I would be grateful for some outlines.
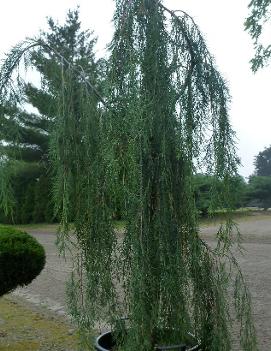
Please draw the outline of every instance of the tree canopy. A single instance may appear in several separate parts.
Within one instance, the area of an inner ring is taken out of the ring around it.
[[[55,22],[52,18],[48,19],[48,30],[40,32],[40,38],[56,49],[58,55],[50,51],[50,55],[41,51],[32,52],[29,58],[33,67],[41,74],[42,82],[40,87],[21,81],[22,90],[20,96],[21,104],[8,102],[1,106],[0,117],[1,128],[0,137],[3,143],[2,151],[8,161],[4,164],[13,172],[12,186],[14,194],[13,215],[5,217],[1,216],[3,221],[11,222],[12,220],[16,223],[51,221],[53,217],[53,206],[49,189],[52,175],[50,165],[48,161],[50,138],[57,115],[57,97],[61,89],[61,75],[63,70],[62,63],[64,59],[81,67],[90,75],[94,75],[97,82],[97,66],[94,61],[93,50],[95,39],[90,32],[82,30],[78,10],[68,12],[65,23],[61,25]],[[80,84],[80,80],[74,76],[74,83]],[[36,112],[29,113],[29,106]],[[27,102],[28,110],[24,109]]]
[[[256,72],[260,68],[264,67],[269,61],[271,56],[271,45],[263,43],[262,39],[265,27],[266,27],[266,22],[270,21],[271,15],[271,0],[252,0],[249,4],[250,13],[245,22],[245,28],[251,36],[253,40],[255,51],[255,55],[251,62],[252,71]]]
[[[269,176],[251,176],[249,182],[246,196],[248,201],[255,206],[264,208],[265,210],[271,207],[271,177]]]
[[[255,157],[254,166],[255,164],[255,175],[260,176],[271,176],[271,146],[267,147],[262,151]]]
[[[201,216],[214,215],[218,211],[224,210],[225,203],[223,199],[220,198],[214,195],[223,193],[223,186],[224,188],[223,180],[219,180],[215,177],[211,175],[205,174],[197,174],[193,176],[194,195],[196,208],[197,208]],[[247,186],[244,179],[240,175],[236,175],[227,180],[228,191],[230,192],[232,198],[231,201],[231,205],[233,209],[239,208],[244,205],[246,200],[245,197]]]

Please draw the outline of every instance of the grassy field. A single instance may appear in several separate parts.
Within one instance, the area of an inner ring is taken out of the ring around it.
[[[11,225],[14,227],[21,230],[26,231],[33,231],[37,230],[41,231],[56,232],[57,230],[59,225],[57,224],[50,224],[42,223],[38,223],[36,224],[25,224]]]
[[[37,351],[35,350],[46,351],[52,350],[57,351],[73,351],[77,350],[78,338],[76,334],[69,324],[52,316],[47,315],[40,312],[35,312],[22,305],[8,296],[0,298],[0,351]]]

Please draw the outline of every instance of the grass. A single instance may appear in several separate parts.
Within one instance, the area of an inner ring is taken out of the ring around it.
[[[17,229],[28,232],[29,230],[29,232],[37,230],[44,231],[51,233],[56,233],[58,229],[59,225],[58,223],[52,224],[43,223],[29,224],[14,224],[16,225],[8,224],[1,224],[0,222],[0,225],[6,226],[10,226]],[[116,230],[124,230],[126,225],[126,222],[121,220],[117,220],[119,221],[114,221],[113,224]]]
[[[24,231],[29,232],[37,230],[44,231],[50,233],[56,233],[59,225],[58,223],[53,224],[41,223],[35,224],[29,224],[7,225],[4,226],[11,226]],[[271,211],[256,210],[249,208],[242,208],[235,210],[232,214],[233,219],[238,221],[239,219],[244,220],[249,219],[257,214],[262,217],[266,216],[267,218],[271,215]],[[208,217],[200,217],[199,220],[200,225],[210,225],[219,223],[225,219],[226,211],[221,210],[215,212],[212,216]],[[116,231],[124,231],[126,224],[126,222],[122,220],[117,220],[113,223]]]
[[[117,231],[121,231],[125,229],[126,225],[126,222],[122,220],[116,220],[115,222],[114,220],[114,224],[113,222],[115,228]]]
[[[38,223],[37,223],[35,224],[25,224],[11,225],[14,227],[21,230],[25,231],[38,229],[41,230],[45,230],[54,231],[56,232],[59,225],[57,224]]]
[[[258,210],[247,208],[240,208],[231,213],[231,218],[237,222],[241,221],[254,220],[258,218],[264,219],[265,218],[270,218],[271,214],[271,211]],[[200,217],[199,220],[199,224],[202,225],[214,225],[219,223],[224,222],[227,216],[227,212],[222,210],[223,211],[217,211],[210,216],[204,217]]]
[[[31,350],[47,351],[51,350],[58,351],[73,351],[77,350],[78,341],[79,341],[78,337],[68,324],[63,321],[31,310],[7,296],[7,297],[0,297],[0,351],[26,351]]]
[[[242,221],[246,221],[259,219],[270,218],[271,214],[271,211],[263,211],[262,209],[248,208],[241,208],[236,210],[232,213],[232,217],[236,222]],[[11,225],[7,225],[30,233],[37,231],[43,231],[46,233],[56,233],[59,225],[58,223],[53,224],[41,223],[36,224],[27,224]],[[200,217],[199,222],[200,226],[216,225],[220,223],[225,221],[226,215],[226,211],[221,210],[215,212],[212,216],[206,217]],[[116,220],[113,224],[116,230],[121,232],[125,230],[126,222],[122,220]]]

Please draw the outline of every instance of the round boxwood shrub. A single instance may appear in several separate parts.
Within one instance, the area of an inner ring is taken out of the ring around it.
[[[25,232],[9,227],[0,226],[0,296],[1,296],[13,290],[17,287],[26,285],[32,282],[32,281],[42,270],[45,264],[45,252],[43,246],[33,237]]]

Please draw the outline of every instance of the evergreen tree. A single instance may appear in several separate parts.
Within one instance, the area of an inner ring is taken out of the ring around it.
[[[14,194],[14,199],[13,214],[2,216],[2,222],[12,223],[13,220],[17,223],[26,223],[32,220],[32,213],[35,206],[34,197],[30,198],[34,191],[36,181],[41,173],[44,172],[45,164],[47,164],[47,154],[49,137],[47,131],[42,128],[43,118],[37,115],[31,115],[25,112],[16,106],[6,104],[1,107],[0,118],[1,127],[0,138],[2,142],[2,153],[6,161],[1,164],[1,168],[9,168],[9,173],[12,173],[12,182],[10,183]],[[25,201],[29,202],[29,206],[26,205]],[[26,214],[26,208],[30,212]]]
[[[231,307],[235,308],[237,318],[240,324],[240,348],[247,351],[257,351],[254,328],[251,319],[250,299],[242,274],[232,253],[232,247],[235,242],[233,232],[235,226],[230,217],[232,201],[229,196],[230,180],[236,175],[237,163],[234,138],[228,116],[229,93],[226,84],[216,68],[199,30],[192,18],[182,11],[174,12],[165,7],[162,0],[116,0],[115,31],[111,45],[104,99],[100,94],[93,76],[83,71],[76,61],[69,65],[64,58],[59,62],[59,55],[54,47],[42,39],[30,40],[14,48],[8,57],[0,73],[0,97],[16,98],[18,92],[10,89],[12,73],[25,53],[53,53],[56,62],[51,65],[53,71],[59,74],[61,90],[56,92],[57,110],[53,132],[50,138],[51,156],[54,172],[54,197],[61,214],[60,243],[76,245],[75,269],[69,286],[70,310],[81,331],[85,331],[88,342],[91,328],[101,322],[113,326],[120,332],[122,314],[128,314],[130,326],[116,338],[118,350],[152,351],[159,344],[174,345],[184,343],[193,344],[191,332],[201,341],[203,351],[230,351],[232,347],[231,326]],[[214,251],[200,238],[193,192],[193,174],[196,160],[200,163],[205,152],[209,173],[222,183],[222,196],[228,219],[218,232],[218,246]],[[117,192],[125,211],[126,229],[121,236],[115,232],[112,221],[114,210],[110,198]],[[72,218],[74,231],[69,230]],[[228,288],[231,281],[234,285],[233,290]]]
[[[267,148],[266,148],[258,154],[255,158],[254,164],[255,166],[255,174],[258,176],[271,176],[271,146]]]
[[[28,218],[34,221],[53,220],[53,215],[49,208],[53,204],[49,197],[50,174],[48,161],[49,145],[49,136],[52,131],[57,113],[57,97],[61,88],[61,76],[64,70],[71,64],[75,64],[81,67],[87,75],[96,80],[97,74],[97,66],[94,61],[93,48],[96,40],[91,38],[91,33],[82,30],[79,18],[79,10],[68,12],[64,25],[56,24],[52,18],[48,19],[49,29],[40,33],[41,38],[49,44],[54,49],[49,55],[43,52],[33,52],[30,58],[33,66],[41,73],[42,81],[41,87],[38,88],[31,83],[23,84],[23,101],[37,109],[38,113],[28,113],[19,106],[13,105],[3,107],[0,111],[1,138],[5,143],[3,151],[10,161],[23,161],[29,171],[28,165],[32,163],[34,171],[31,185],[22,187],[23,183],[13,189],[23,188],[25,192],[33,186],[35,195],[32,200],[33,210],[29,215],[16,213],[23,208],[19,200],[20,196],[17,191],[15,197],[17,203],[14,218],[17,222],[21,218]],[[73,100],[76,106],[76,86],[82,84],[76,75],[73,78],[75,96]],[[19,177],[16,170],[13,183],[17,182],[23,177]],[[41,205],[41,196],[37,195],[38,189],[45,195]],[[40,172],[37,178],[36,169],[38,165]],[[42,184],[48,188],[42,189]],[[47,211],[42,214],[42,208]],[[39,198],[39,202],[34,200]],[[10,222],[12,218],[6,220]]]
[[[41,50],[33,52],[31,56],[31,61],[34,67],[41,73],[42,79],[42,86],[41,90],[28,83],[25,90],[27,101],[39,110],[40,114],[53,120],[57,114],[56,100],[62,87],[61,77],[64,72],[71,65],[76,65],[82,69],[87,76],[92,80],[97,81],[97,65],[94,59],[93,48],[96,41],[92,34],[87,30],[82,30],[79,18],[79,10],[69,10],[64,25],[57,24],[52,18],[48,19],[49,30],[40,32],[40,39],[45,42],[52,48],[48,54]],[[79,76],[75,75],[72,80],[74,84],[80,85],[82,82]],[[73,101],[76,101],[76,96]],[[74,90],[76,93],[76,86]]]

